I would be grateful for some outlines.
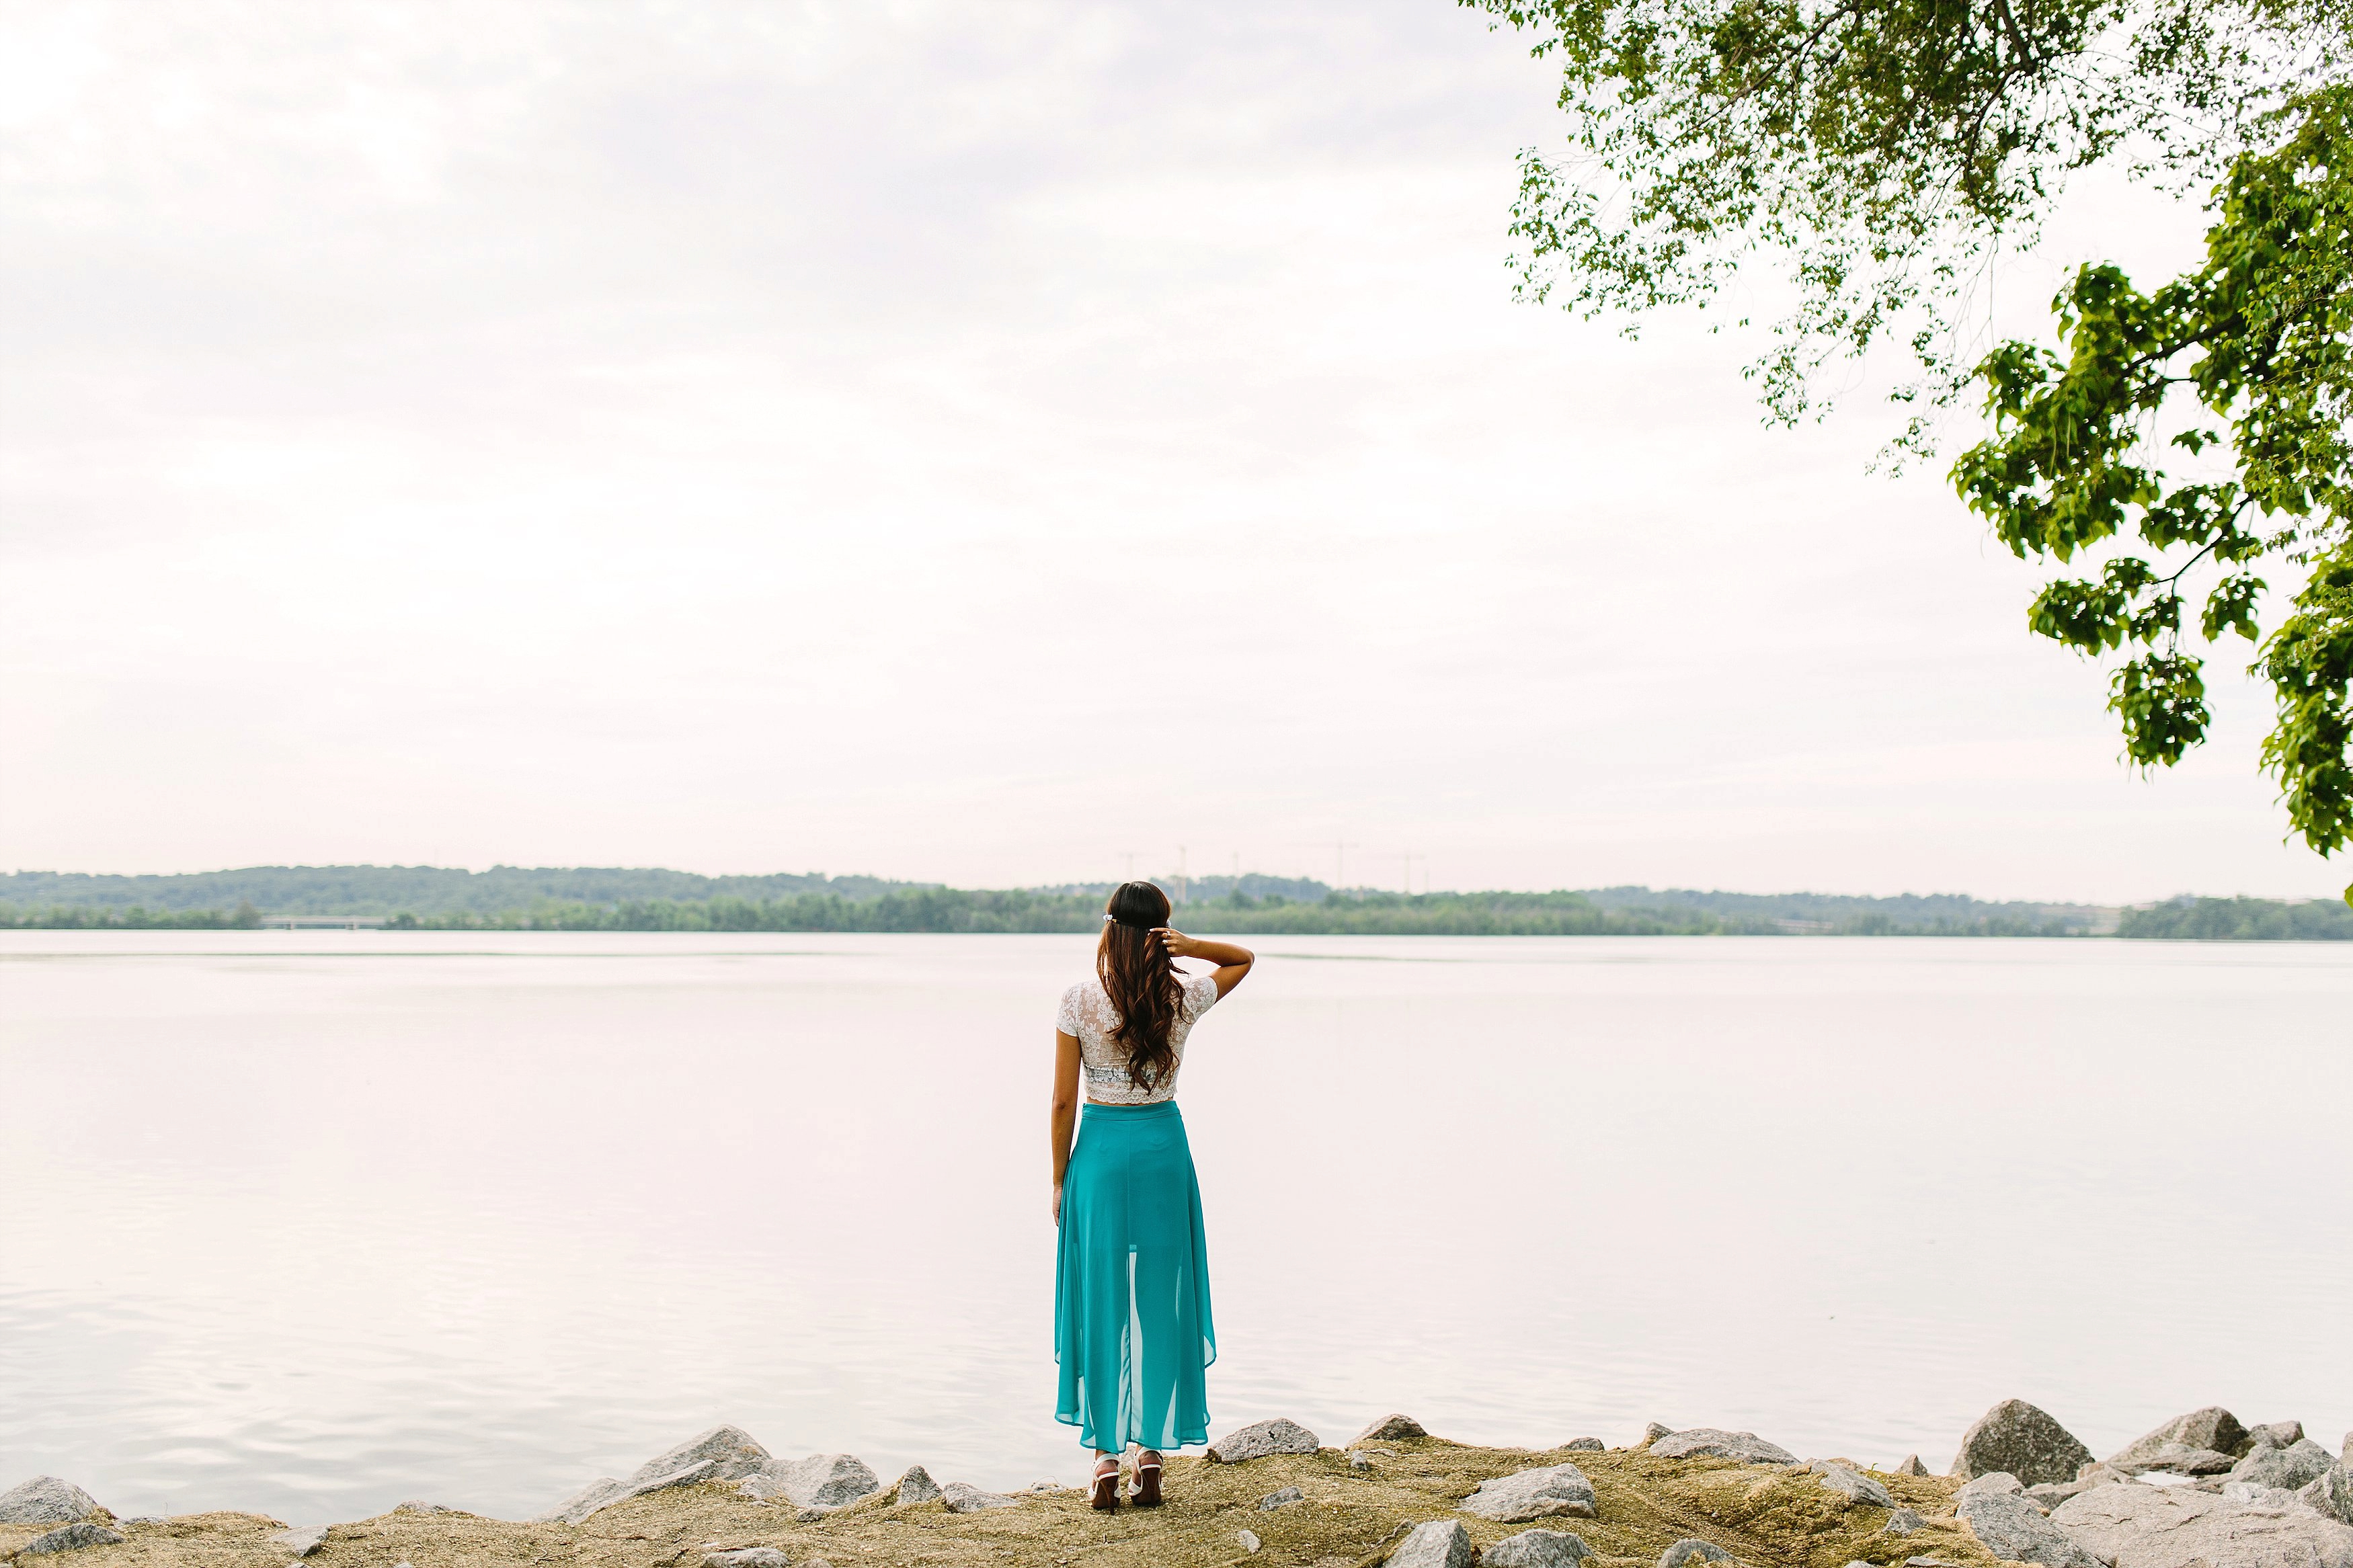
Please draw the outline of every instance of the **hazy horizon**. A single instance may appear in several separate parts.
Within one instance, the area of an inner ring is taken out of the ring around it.
[[[1767,431],[1743,376],[1780,295],[1759,272],[1712,313],[1662,316],[1641,338],[1511,301],[1505,231],[1518,147],[1558,140],[1552,68],[1445,0],[1232,6],[912,4],[880,12],[757,6],[11,3],[0,96],[0,863],[111,871],[306,863],[841,867],[979,889],[1052,885],[1176,863],[1388,886],[1909,889],[2120,905],[2179,894],[2334,897],[2349,872],[2293,845],[2254,754],[2269,706],[2226,648],[2208,665],[2215,738],[2180,768],[2144,781],[2124,766],[2101,673],[2024,629],[2033,584],[1927,468],[1898,481],[1864,472],[1901,417],[1875,398],[1880,366],[1838,373],[1845,405],[1822,425]],[[2052,280],[2087,258],[2172,270],[2195,248],[2195,210],[2094,180],[1990,280],[1988,322],[2046,341]]]
[[[269,869],[333,871],[378,869],[461,871],[475,877],[500,870],[542,873],[607,871],[678,873],[705,879],[822,878],[839,881],[874,881],[911,887],[932,886],[969,890],[1039,890],[1113,885],[1125,875],[1006,884],[995,889],[934,878],[882,878],[868,871],[781,868],[703,870],[683,866],[533,865],[508,861],[470,866],[346,861],[202,868],[180,871],[93,872],[57,867],[17,867],[0,876],[79,876],[142,879],[198,878]],[[1640,881],[1498,884],[1477,887],[1423,887],[1417,879],[1413,894],[1544,893],[1589,893],[1633,888],[1661,894],[1678,892],[1755,898],[1814,897],[1868,900],[1961,898],[1985,903],[2013,902],[2057,907],[2123,907],[2115,901],[2076,897],[2024,895],[1998,899],[1959,888],[1902,888],[1890,892],[1861,891],[1824,885],[1740,889],[1710,882],[1676,883]],[[1291,874],[1244,867],[1240,878],[1312,882],[1343,893],[1398,893],[1405,888],[1375,880],[1335,883],[1309,872]],[[1186,874],[1183,880],[1222,889],[1233,885],[1234,872],[1198,868]],[[2261,897],[2183,888],[2157,899],[2132,900],[2143,904],[2186,897]],[[1180,879],[1176,871],[1165,869],[1136,874],[1173,891]],[[2336,902],[2339,894],[2288,895],[2288,899]]]

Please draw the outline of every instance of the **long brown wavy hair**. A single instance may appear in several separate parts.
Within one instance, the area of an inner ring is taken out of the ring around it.
[[[1105,906],[1109,918],[1099,941],[1096,963],[1098,976],[1120,1023],[1113,1036],[1127,1050],[1131,1082],[1147,1093],[1169,1072],[1175,1060],[1168,1035],[1181,1005],[1182,982],[1171,958],[1153,930],[1168,925],[1172,907],[1165,891],[1148,881],[1128,881],[1114,889]]]

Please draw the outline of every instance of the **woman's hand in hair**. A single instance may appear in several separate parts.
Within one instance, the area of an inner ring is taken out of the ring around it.
[[[1200,956],[1201,942],[1173,928],[1155,928],[1153,934],[1159,938],[1165,949],[1172,958],[1194,957]]]

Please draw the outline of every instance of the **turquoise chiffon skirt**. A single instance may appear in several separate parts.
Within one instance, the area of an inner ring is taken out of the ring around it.
[[[1115,1453],[1131,1443],[1164,1450],[1207,1443],[1206,1370],[1216,1352],[1200,1199],[1184,1123],[1175,1101],[1138,1106],[1086,1104],[1064,1181],[1056,1289],[1055,1346],[1060,1371],[1057,1418],[1078,1427],[1088,1447]]]

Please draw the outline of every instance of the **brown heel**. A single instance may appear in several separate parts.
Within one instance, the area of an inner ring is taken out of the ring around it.
[[[1163,1500],[1160,1489],[1162,1463],[1155,1454],[1150,1458],[1139,1458],[1134,1468],[1134,1489],[1133,1502],[1138,1508],[1159,1506]]]
[[[1118,1468],[1114,1460],[1107,1473],[1099,1468],[1093,1478],[1091,1491],[1091,1506],[1099,1510],[1115,1510],[1120,1505]]]

